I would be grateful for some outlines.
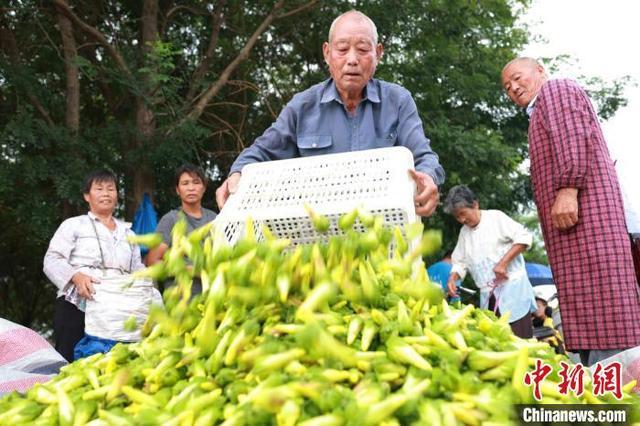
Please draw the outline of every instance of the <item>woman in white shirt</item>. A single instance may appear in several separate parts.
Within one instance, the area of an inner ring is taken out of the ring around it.
[[[143,268],[139,247],[131,244],[127,240],[127,235],[133,235],[130,224],[114,218],[113,214],[117,204],[117,188],[115,175],[107,169],[91,172],[84,180],[83,197],[90,207],[87,214],[70,218],[64,221],[54,234],[44,258],[44,273],[58,288],[54,317],[55,349],[71,363],[74,358],[74,347],[83,336],[85,331],[84,302],[93,298],[95,288],[103,278],[126,274]]]
[[[450,190],[444,203],[445,212],[453,215],[458,222],[462,224],[457,244],[452,254],[452,270],[448,280],[449,294],[453,296],[458,291],[454,281],[464,278],[469,271],[480,291],[480,307],[491,309],[498,315],[509,313],[509,320],[513,333],[523,338],[531,338],[533,334],[530,314],[536,310],[535,295],[528,279],[522,254],[532,244],[532,236],[524,227],[499,210],[481,210],[476,196],[466,185],[457,185]]]

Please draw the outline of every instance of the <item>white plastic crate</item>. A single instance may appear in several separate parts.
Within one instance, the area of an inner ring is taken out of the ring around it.
[[[415,184],[407,170],[415,168],[412,152],[402,146],[264,162],[244,166],[237,192],[230,197],[215,220],[218,236],[223,236],[229,244],[233,244],[243,237],[246,220],[250,217],[254,220],[257,239],[262,240],[261,224],[265,224],[276,237],[290,239],[293,245],[311,243],[342,233],[338,226],[339,217],[358,208],[363,208],[374,214],[383,216],[386,225],[404,225],[421,220],[416,216],[414,204]],[[305,208],[306,203],[319,214],[327,215],[331,226],[326,234],[316,232]],[[353,229],[362,230],[362,226],[357,219]]]

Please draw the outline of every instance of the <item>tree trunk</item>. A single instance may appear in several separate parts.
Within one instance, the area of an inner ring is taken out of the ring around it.
[[[56,15],[59,29],[61,35],[65,65],[66,90],[65,95],[66,99],[65,122],[66,127],[72,140],[76,141],[79,132],[80,116],[80,89],[79,72],[76,60],[77,58],[77,48],[75,38],[73,32],[73,25],[70,19],[59,10]],[[62,207],[62,214],[65,219],[74,215],[76,210],[68,200],[65,199],[61,201]]]
[[[135,106],[135,113],[136,133],[133,143],[134,147],[141,155],[141,162],[131,165],[130,174],[133,178],[133,192],[132,197],[127,197],[126,212],[128,218],[133,218],[135,210],[141,201],[145,192],[153,197],[154,179],[149,161],[145,153],[149,151],[146,146],[152,143],[155,130],[155,117],[147,98],[151,89],[148,78],[143,77],[142,84],[143,88],[142,93],[136,97]],[[144,0],[141,23],[141,38],[140,42],[142,62],[143,66],[158,37],[158,0]]]
[[[71,21],[62,13],[58,11],[57,16],[59,29],[61,34],[65,64],[66,90],[66,104],[65,123],[68,130],[74,139],[77,135],[79,130],[80,114],[80,87],[78,67],[76,63],[77,53],[76,43],[73,33],[73,27]]]

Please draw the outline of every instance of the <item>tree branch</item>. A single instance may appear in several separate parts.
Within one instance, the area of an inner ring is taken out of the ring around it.
[[[192,76],[187,95],[186,96],[186,102],[191,103],[192,102],[200,84],[204,77],[212,61],[215,50],[217,46],[219,34],[222,22],[222,14],[225,3],[225,0],[219,0],[214,11],[211,15],[211,21],[212,29],[209,44],[202,60],[194,72]]]
[[[31,104],[41,116],[49,126],[56,126],[52,119],[48,112],[44,107],[36,96],[29,92],[26,93],[27,98]]]
[[[128,76],[131,77],[131,73],[123,58],[116,48],[111,44],[108,41],[104,35],[99,30],[80,19],[71,9],[65,0],[51,0],[56,7],[65,15],[80,29],[96,40],[103,46],[114,61],[119,69]]]
[[[191,120],[197,120],[200,116],[211,99],[218,94],[221,89],[227,82],[231,75],[240,64],[248,58],[251,50],[262,34],[270,25],[276,17],[277,11],[284,5],[284,0],[279,0],[274,6],[272,10],[254,32],[236,57],[224,70],[216,81],[207,88],[199,98],[192,110],[182,121]]]
[[[48,32],[43,26],[41,22],[39,14],[35,16],[35,21],[39,28],[42,33],[49,42],[52,48],[56,53],[58,57],[62,60],[64,60],[64,56],[60,51],[59,47],[56,42],[54,42]]]
[[[276,19],[280,19],[285,18],[303,11],[312,7],[317,3],[317,0],[311,0],[311,1],[295,9],[285,13],[279,14],[276,17]]]
[[[166,21],[169,21],[172,15],[181,10],[186,10],[194,14],[205,15],[209,13],[205,11],[192,6],[178,5],[179,6],[175,6],[167,12],[166,17],[165,16]]]
[[[246,109],[249,107],[245,104],[242,104],[237,102],[223,101],[221,102],[217,102],[209,104],[209,106],[229,106],[236,107],[240,109]]]
[[[203,15],[205,16],[211,14],[205,9],[201,9],[196,7],[190,6],[181,5],[173,6],[173,2],[169,2],[171,3],[166,6],[168,10],[162,19],[161,23],[159,27],[159,34],[165,34],[167,27],[172,17],[178,12],[182,10],[188,11],[196,15]]]
[[[223,119],[215,113],[210,112],[206,114],[212,117],[219,121],[220,122],[228,129],[233,133],[236,138],[237,142],[242,146],[243,146],[243,142],[241,136],[231,123]]]

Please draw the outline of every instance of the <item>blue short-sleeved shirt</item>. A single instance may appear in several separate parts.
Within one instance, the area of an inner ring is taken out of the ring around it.
[[[369,81],[364,91],[363,98],[353,116],[348,113],[337,91],[334,81],[331,78],[295,95],[282,111],[275,122],[249,147],[242,152],[232,166],[231,173],[241,171],[243,166],[256,162],[395,146],[404,146],[412,151],[416,170],[429,174],[437,185],[444,183],[445,173],[439,163],[437,154],[431,150],[429,139],[425,136],[421,120],[410,92],[398,85],[375,79]]]

